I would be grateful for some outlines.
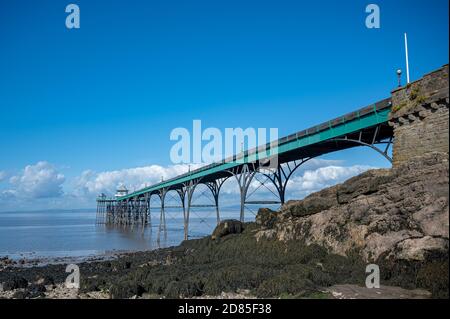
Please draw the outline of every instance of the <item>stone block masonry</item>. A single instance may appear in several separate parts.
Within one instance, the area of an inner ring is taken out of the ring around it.
[[[394,129],[393,166],[395,167],[403,163],[416,156],[421,156],[431,152],[449,152],[449,67],[448,64],[437,70],[426,75],[422,78],[392,92],[392,110],[389,117],[389,123]]]

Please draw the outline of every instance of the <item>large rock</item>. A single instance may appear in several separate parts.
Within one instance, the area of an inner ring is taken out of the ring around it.
[[[422,260],[428,256],[448,252],[449,232],[449,178],[448,153],[431,153],[421,157],[417,157],[393,169],[372,170],[350,179],[342,184],[321,191],[311,195],[300,201],[292,201],[283,206],[271,230],[263,229],[256,234],[256,238],[275,238],[282,241],[301,240],[309,244],[318,244],[324,246],[331,252],[343,255],[347,255],[356,251],[367,261],[375,261],[379,258],[389,258],[395,260]]]
[[[285,215],[289,215],[295,217],[299,217],[304,216],[311,215],[330,208],[338,204],[337,200],[336,191],[336,187],[330,187],[322,190],[316,193],[311,194],[304,199],[300,201],[289,201],[285,204],[283,206],[281,210]]]
[[[419,238],[409,238],[399,243],[396,247],[396,251],[392,251],[391,254],[396,259],[402,259],[412,261],[424,261],[429,253],[445,253],[448,249],[448,239],[431,237],[432,236],[426,236]]]
[[[211,236],[212,240],[218,239],[227,235],[232,234],[237,234],[241,233],[243,229],[243,225],[240,221],[236,220],[224,220],[219,223],[216,227]]]
[[[278,212],[272,210],[268,208],[260,208],[256,216],[255,221],[257,224],[265,228],[271,228],[273,227],[275,223],[277,218]]]

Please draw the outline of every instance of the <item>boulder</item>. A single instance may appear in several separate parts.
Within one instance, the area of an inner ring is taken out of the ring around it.
[[[331,187],[312,194],[303,199],[304,200],[296,201],[292,200],[283,205],[281,209],[282,214],[294,217],[299,217],[311,215],[315,214],[319,212],[330,208],[338,204],[336,194],[336,187]]]
[[[243,223],[237,220],[224,220],[219,223],[216,227],[211,236],[212,239],[215,240],[230,234],[238,234],[242,232],[243,230]]]

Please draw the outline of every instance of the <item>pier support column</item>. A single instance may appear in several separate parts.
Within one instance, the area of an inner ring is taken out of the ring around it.
[[[128,198],[125,202],[124,212],[122,221],[122,225],[126,225],[129,219],[129,212],[131,204],[129,199]]]
[[[221,188],[224,183],[228,178],[229,177],[225,177],[225,178],[218,179],[213,182],[209,182],[205,185],[211,190],[214,200],[216,212],[217,226],[220,222],[220,218],[219,201],[219,196]]]
[[[97,199],[97,203],[96,218],[96,224],[100,223],[99,222],[99,213],[100,215],[99,211],[100,205],[100,203]]]
[[[132,226],[134,226],[135,222],[135,219],[138,208],[138,199],[139,198],[135,197],[130,200],[129,216],[128,223]]]
[[[115,208],[115,212],[113,220],[113,224],[115,225],[119,225],[120,223],[122,212],[124,205],[124,201],[118,201]]]
[[[118,224],[120,225],[124,225],[126,220],[126,216],[128,213],[128,200],[126,200],[121,202],[122,205],[121,206],[120,214]]]
[[[101,212],[100,211],[101,217],[101,221],[102,219],[103,224],[107,224],[108,222],[107,217],[108,219],[108,209],[109,203],[105,203],[105,205]]]
[[[161,232],[164,232],[164,239],[168,238],[167,237],[167,228],[166,224],[165,207],[165,203],[164,203],[166,195],[168,191],[168,189],[166,188],[162,188],[159,192],[158,194],[160,198],[161,202],[160,221],[159,225],[157,242],[160,243],[160,236]]]
[[[227,171],[235,177],[238,183],[239,188],[240,192],[240,221],[244,223],[245,215],[245,205],[248,189],[257,171],[256,170],[255,164],[244,164],[243,166]]]
[[[102,194],[98,196],[96,202],[97,202],[96,221],[97,224],[101,224],[106,222],[106,215],[107,205],[109,204],[109,200],[107,200],[106,195],[102,193]]]
[[[138,225],[142,224],[142,219],[141,214],[142,216],[144,207],[142,198],[138,198],[137,201],[137,211],[135,215],[135,221]]]
[[[144,203],[144,208],[141,218],[142,216],[142,224],[147,226],[149,217],[150,211],[150,197],[149,193],[146,193],[144,196],[143,205]]]
[[[189,235],[189,228],[190,212],[192,203],[192,199],[194,191],[197,186],[200,182],[200,179],[193,179],[195,180],[191,180],[188,182],[183,184],[183,188],[179,191],[180,197],[182,200],[184,219],[184,239],[187,240]],[[185,205],[185,203],[186,198],[187,199],[187,203]]]
[[[105,214],[106,214],[105,220],[106,224],[112,224],[114,220],[114,212],[115,206],[114,202],[108,202],[106,206],[106,210]]]
[[[147,218],[146,216],[147,220],[146,222],[151,228],[152,223],[151,210],[151,198],[153,194],[148,194],[148,201],[147,203],[148,207],[147,214]]]
[[[176,191],[180,198],[181,206],[181,207],[183,211],[183,218],[184,236],[185,241],[187,237],[187,230],[186,213],[187,215],[186,208],[186,202],[185,204],[186,196],[186,190],[184,186],[181,188],[176,190]]]

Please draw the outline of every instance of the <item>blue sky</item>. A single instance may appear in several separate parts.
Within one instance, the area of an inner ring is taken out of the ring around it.
[[[173,144],[169,139],[170,131],[176,127],[191,128],[193,119],[201,119],[204,127],[277,127],[281,136],[300,130],[385,98],[396,85],[395,69],[404,67],[403,31],[409,34],[411,79],[415,79],[448,62],[448,0],[410,1],[195,1],[86,1],[39,1],[7,0],[0,3],[0,155],[0,209],[43,207],[56,207],[64,202],[77,207],[77,195],[73,195],[85,178],[92,181],[100,173],[157,165],[163,168],[170,166],[169,152]],[[356,149],[326,156],[325,160],[339,160],[342,166],[366,165],[376,167],[388,166],[385,160],[368,150]],[[81,11],[81,28],[70,30],[65,27],[65,7],[70,3],[78,4]],[[381,11],[381,29],[365,28],[365,6],[370,3],[378,4]],[[49,196],[37,196],[33,191],[26,200],[16,196],[28,186],[50,188]],[[29,173],[48,177],[42,185],[39,177],[26,177],[27,168]],[[71,194],[73,202],[61,199]]]

